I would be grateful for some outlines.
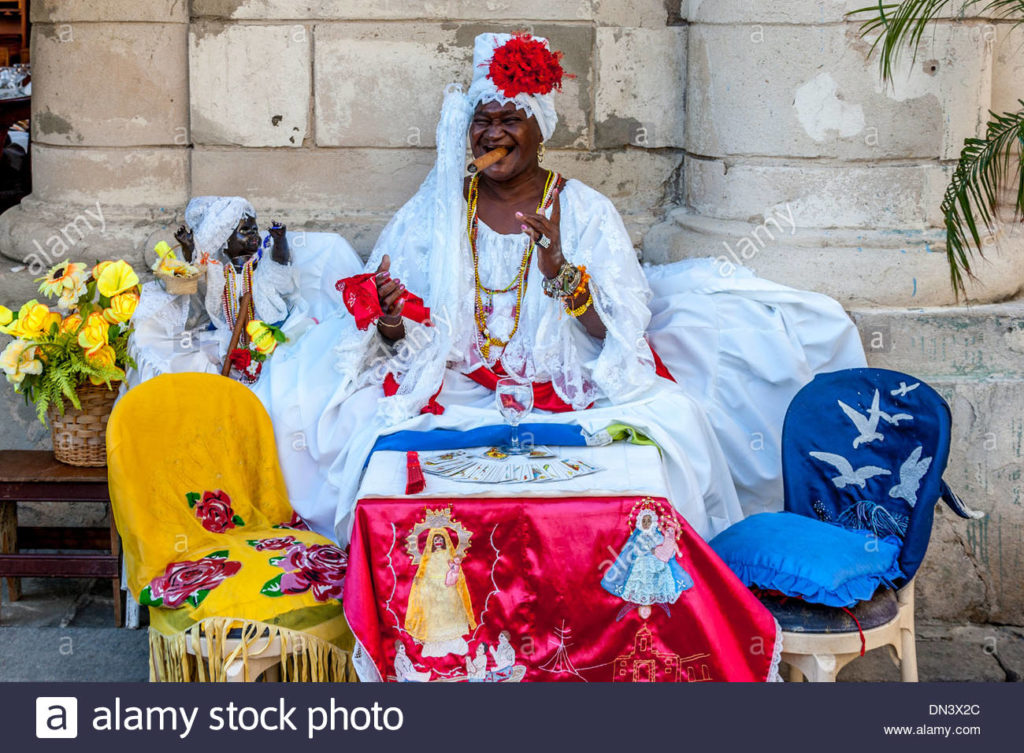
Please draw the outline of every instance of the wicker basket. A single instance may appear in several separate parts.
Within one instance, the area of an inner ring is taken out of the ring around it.
[[[55,457],[60,462],[74,466],[101,467],[106,465],[106,451],[105,436],[107,421],[119,391],[107,389],[106,385],[95,386],[87,383],[78,388],[76,393],[83,408],[77,409],[66,402],[63,417],[54,406],[47,409]]]
[[[205,270],[201,268],[200,272],[190,277],[182,277],[168,274],[161,272],[156,272],[155,275],[162,283],[167,293],[171,295],[192,295],[198,292],[198,286],[200,278]]]

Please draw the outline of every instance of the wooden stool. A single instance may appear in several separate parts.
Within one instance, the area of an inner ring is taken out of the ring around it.
[[[120,542],[110,507],[106,468],[81,468],[58,463],[50,451],[20,451],[0,450],[0,578],[7,578],[10,601],[17,601],[21,596],[20,577],[55,577],[106,578],[112,581],[115,623],[121,626]],[[88,502],[106,504],[110,519],[110,527],[18,527],[16,506],[19,501],[48,502]],[[109,554],[39,554],[18,552],[22,549],[106,549]]]

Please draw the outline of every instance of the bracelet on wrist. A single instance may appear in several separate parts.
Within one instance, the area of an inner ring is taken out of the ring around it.
[[[579,268],[566,261],[562,265],[557,274],[552,278],[545,278],[542,283],[543,292],[551,298],[565,298],[571,296],[582,284],[585,268]]]
[[[584,314],[592,305],[593,301],[592,294],[588,293],[586,301],[580,306],[573,308],[571,304],[571,299],[569,298],[564,299],[564,302],[566,313],[574,318],[578,318]]]

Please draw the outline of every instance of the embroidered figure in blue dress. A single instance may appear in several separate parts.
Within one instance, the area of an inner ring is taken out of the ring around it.
[[[657,510],[649,504],[654,500],[645,500],[646,505],[639,509],[628,541],[601,581],[602,588],[628,602],[619,613],[617,621],[636,606],[642,619],[650,617],[652,605],[657,604],[671,617],[669,605],[675,603],[683,592],[693,587],[693,580],[678,561],[679,551],[677,540],[679,533],[678,524],[668,515],[659,516]]]

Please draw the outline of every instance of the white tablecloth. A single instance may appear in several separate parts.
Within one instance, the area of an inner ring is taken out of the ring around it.
[[[620,443],[600,447],[550,447],[560,458],[579,459],[602,470],[592,474],[559,481],[504,483],[483,483],[459,481],[425,473],[425,489],[415,497],[425,498],[462,496],[481,497],[537,497],[646,495],[669,498],[668,484],[659,452],[654,446]],[[372,455],[358,491],[357,498],[406,497],[406,453],[398,451],[378,451]],[[421,460],[426,456],[436,451],[420,452]]]

